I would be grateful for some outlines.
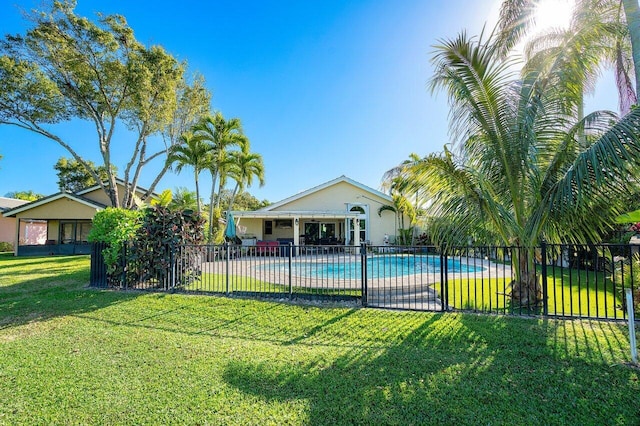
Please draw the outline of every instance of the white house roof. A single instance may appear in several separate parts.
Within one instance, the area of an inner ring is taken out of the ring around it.
[[[311,194],[342,182],[348,183],[363,190],[388,201],[389,203],[393,203],[392,197],[388,195],[349,178],[344,175],[309,189],[277,202],[258,210],[260,212],[265,212],[270,211]]]
[[[63,192],[57,193],[40,199],[3,212],[3,216],[8,217],[12,217],[19,213],[32,209],[63,198],[66,198],[99,210],[106,208],[107,206],[89,199],[75,194]]]

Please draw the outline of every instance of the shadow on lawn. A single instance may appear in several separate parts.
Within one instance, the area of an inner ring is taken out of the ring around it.
[[[0,330],[36,321],[41,321],[55,317],[92,311],[137,297],[136,293],[125,293],[95,290],[88,288],[89,276],[89,258],[85,256],[45,257],[17,259],[3,255],[0,260],[12,260],[11,264],[3,262],[0,280],[6,281],[0,287]]]
[[[376,324],[380,329],[401,330],[383,347],[341,348],[342,355],[329,362],[322,355],[301,365],[288,358],[276,363],[242,358],[228,362],[223,378],[231,385],[266,402],[308,400],[308,424],[423,424],[428,423],[465,424],[606,424],[614,418],[621,423],[633,422],[640,418],[638,374],[613,364],[620,361],[625,343],[609,337],[604,345],[584,334],[590,324],[579,322],[553,322],[464,315],[411,314]],[[303,345],[308,335],[317,346],[324,330],[318,329],[290,340]],[[335,330],[349,314],[326,323]],[[327,337],[327,346],[331,346],[332,337]],[[628,379],[635,374],[635,382]]]

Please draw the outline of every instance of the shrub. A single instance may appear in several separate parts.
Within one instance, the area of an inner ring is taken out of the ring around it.
[[[620,302],[620,308],[626,311],[626,294],[625,289],[630,288],[632,289],[632,295],[635,314],[640,314],[640,254],[633,254],[631,258],[623,260],[624,264],[620,264],[615,273],[622,273],[623,277],[623,288],[618,289],[618,295]]]
[[[14,247],[12,243],[8,242],[0,242],[0,252],[12,252],[14,251]]]
[[[94,216],[92,228],[88,236],[89,242],[99,242],[106,243],[107,247],[102,252],[105,263],[107,266],[107,271],[112,278],[115,275],[120,262],[124,244],[135,237],[137,229],[141,227],[141,221],[143,214],[143,210],[130,210],[119,208],[108,208],[99,212]]]
[[[127,253],[127,261],[136,267],[130,268],[128,279],[140,282],[161,284],[166,283],[172,278],[172,265],[179,261],[179,275],[172,281],[178,284],[185,284],[198,275],[201,262],[197,245],[204,243],[204,218],[191,210],[174,211],[161,206],[155,206],[147,208],[141,225],[137,230],[135,243],[131,245]]]

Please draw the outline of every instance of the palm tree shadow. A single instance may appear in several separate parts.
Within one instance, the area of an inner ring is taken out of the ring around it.
[[[600,394],[588,391],[594,386],[587,360],[568,365],[566,349],[575,342],[564,344],[557,341],[560,334],[555,326],[545,323],[540,326],[549,333],[532,333],[531,339],[521,335],[528,324],[501,317],[490,318],[488,328],[486,316],[480,319],[469,316],[425,314],[393,344],[345,348],[341,356],[329,362],[323,355],[302,363],[294,359],[261,361],[245,358],[230,360],[223,375],[225,382],[245,393],[256,396],[264,403],[304,400],[308,402],[308,423],[313,424],[479,424],[504,424],[506,412],[515,424],[539,424],[541,412],[553,413],[561,423],[582,422],[589,423],[599,418]],[[576,420],[576,412],[558,414],[557,395],[567,400],[582,400],[586,408]],[[521,365],[512,365],[523,345],[534,346],[533,355],[545,361],[538,363],[526,359]],[[531,404],[515,404],[513,395],[524,393]],[[322,330],[316,329],[311,346],[321,345]],[[402,323],[390,320],[388,324],[378,324],[379,327],[403,327]],[[631,419],[638,413],[629,408],[621,417]],[[554,378],[553,383],[567,383],[554,388],[549,388],[547,378]],[[603,381],[606,392],[616,386]],[[606,348],[591,345],[591,349],[606,351]],[[303,345],[305,339],[291,339]],[[602,360],[609,360],[609,354],[602,354]],[[513,336],[520,336],[515,345]],[[556,345],[548,344],[556,338]]]

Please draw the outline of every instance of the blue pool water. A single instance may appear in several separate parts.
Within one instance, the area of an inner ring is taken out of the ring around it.
[[[441,269],[440,256],[432,256],[396,255],[394,256],[372,256],[367,259],[367,267],[368,277],[379,278],[429,273],[439,273]],[[292,262],[293,275],[315,278],[359,279],[362,273],[360,261],[345,262],[343,258],[335,261],[323,262],[312,262],[296,261]],[[484,267],[463,264],[458,260],[448,259],[447,266],[450,273],[468,273],[483,271]],[[264,265],[260,269],[277,269],[283,271],[288,270],[288,264],[279,264]]]

